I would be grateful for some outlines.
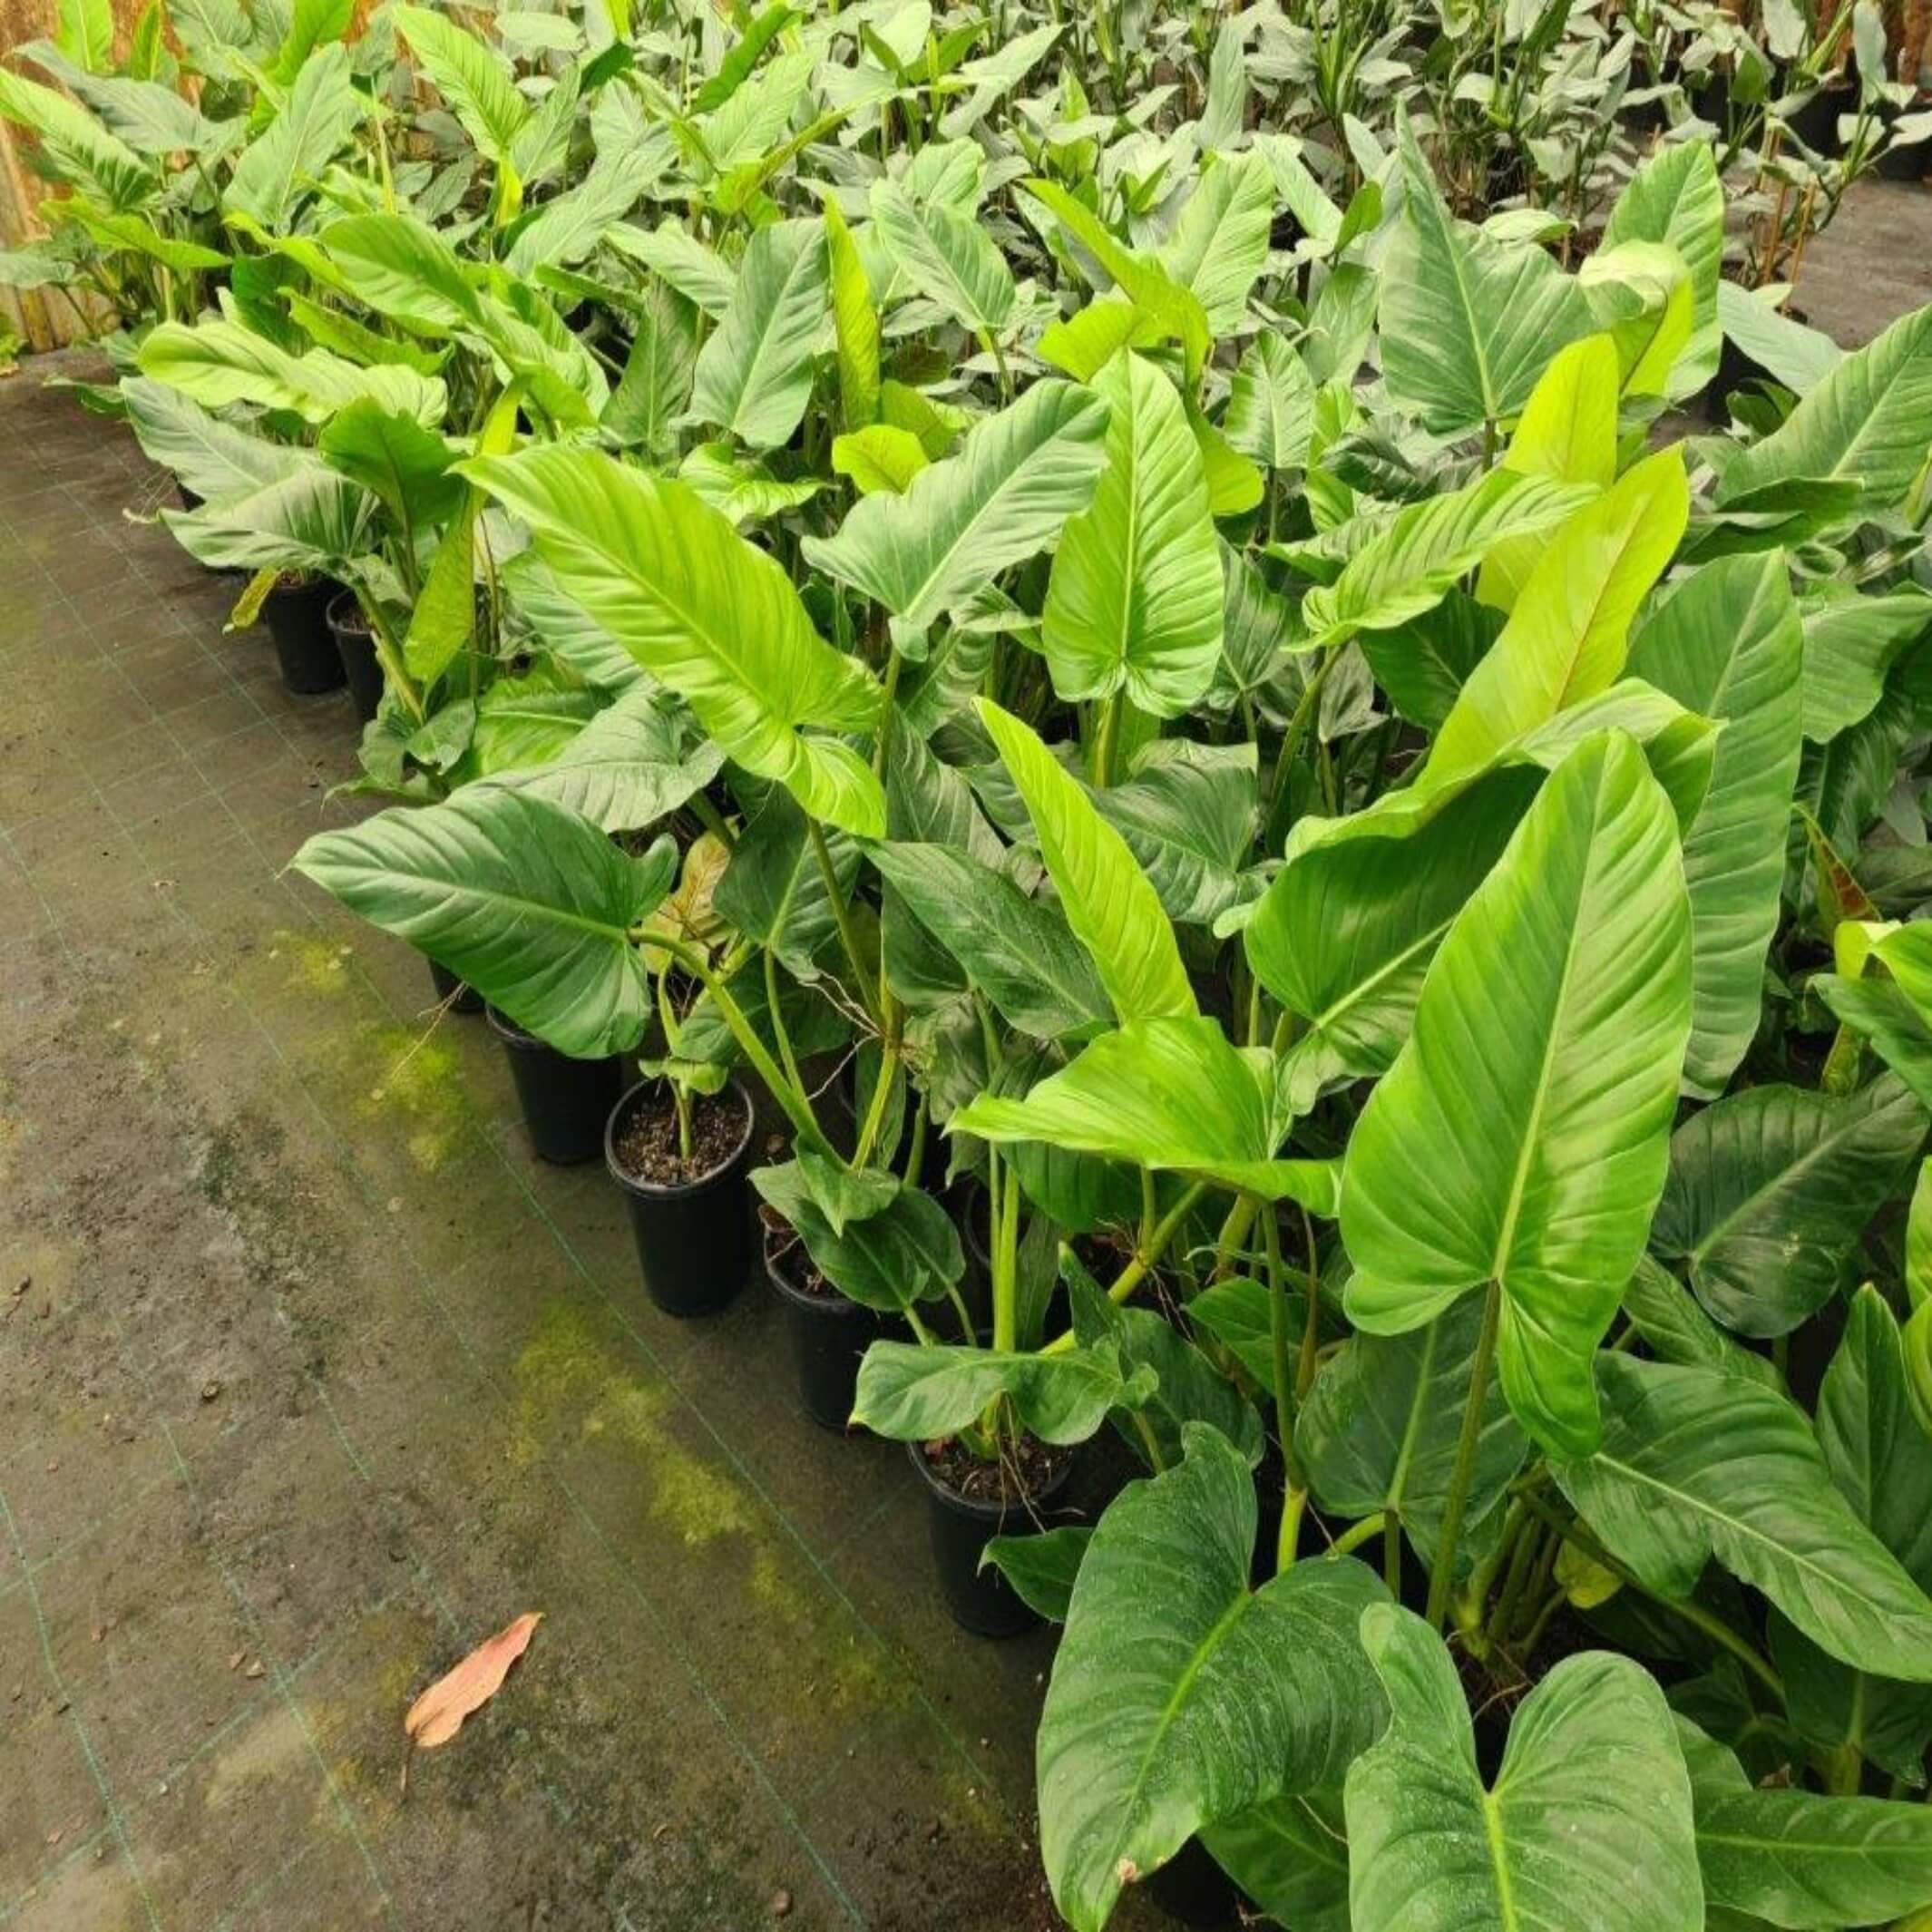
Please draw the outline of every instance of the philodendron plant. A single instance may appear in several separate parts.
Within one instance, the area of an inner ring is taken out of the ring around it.
[[[1133,120],[1144,52],[1105,9],[1106,107],[1074,73],[1008,110],[1029,66],[966,54],[922,9],[772,10],[718,58],[626,77],[664,142],[660,223],[569,216],[580,240],[528,278],[592,311],[590,348],[517,292],[512,252],[571,190],[529,204],[524,94],[469,105],[493,158],[454,242],[422,209],[346,210],[286,252],[315,307],[385,346],[461,350],[464,407],[434,424],[477,539],[465,590],[499,574],[525,639],[585,714],[542,756],[309,841],[300,868],[569,1053],[639,1050],[694,1086],[729,1061],[767,1089],[792,1142],[756,1183],[834,1287],[905,1322],[861,1372],[858,1419],[1013,1473],[1111,1426],[1147,1469],[1097,1520],[1001,1540],[990,1559],[1064,1631],[1039,1730],[1040,1844],[1056,1900],[1081,1929],[1197,1838],[1267,1916],[1291,1928],[1595,1925],[1602,1932],[1884,1924],[1932,1902],[1932,1613],[1931,1211],[1917,1197],[1932,1096],[1932,972],[1924,961],[1932,310],[1848,356],[1722,285],[1725,190],[1708,147],[1666,146],[1634,173],[1575,273],[1525,225],[1457,220],[1415,124],[1315,159],[1247,119],[1304,57],[1349,80],[1333,23],[1199,22],[1211,85]],[[1669,411],[1709,388],[1727,330],[1780,377],[1718,434],[1675,442]],[[985,1231],[983,1303],[948,1202]],[[365,266],[330,287],[344,223]]]

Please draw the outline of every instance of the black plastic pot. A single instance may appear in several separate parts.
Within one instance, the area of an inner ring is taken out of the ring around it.
[[[375,639],[353,592],[345,590],[331,600],[327,610],[327,624],[360,720],[366,723],[376,716],[384,690],[384,675],[376,655]]]
[[[1143,1880],[1143,1889],[1172,1917],[1187,1927],[1231,1932],[1241,1924],[1239,1889],[1197,1839],[1190,1839],[1175,1857]]]
[[[493,1007],[486,1010],[489,1024],[503,1045],[533,1148],[539,1157],[556,1165],[572,1165],[594,1158],[601,1147],[605,1125],[621,1083],[617,1062],[611,1059],[577,1059],[564,1055],[515,1026]]]
[[[789,1281],[771,1254],[768,1237],[765,1257],[766,1275],[784,1306],[788,1340],[795,1369],[801,1406],[811,1420],[828,1429],[845,1429],[854,1409],[858,1370],[866,1349],[888,1332],[882,1314],[835,1293],[809,1294]]]
[[[1880,178],[1894,181],[1915,182],[1924,179],[1932,164],[1932,139],[1899,147],[1888,145],[1876,161],[1876,172]],[[1880,107],[1879,113],[1888,131],[1901,112],[1924,112],[1924,102],[1916,102],[1909,110],[1898,110],[1887,105]]]
[[[438,1002],[448,1004],[453,1011],[463,1014],[473,1014],[482,1010],[484,1003],[481,995],[435,961],[430,960],[428,963]]]
[[[1817,87],[1803,104],[1785,119],[1789,128],[1808,150],[1824,159],[1836,158],[1843,150],[1837,128],[1840,116],[1856,111],[1858,96],[1854,88],[1844,83],[1829,82]]]
[[[283,688],[293,695],[314,695],[337,688],[346,681],[343,666],[327,623],[327,608],[340,588],[330,580],[317,577],[292,585],[278,584],[267,597],[261,613],[274,640]]]
[[[664,1186],[626,1173],[616,1156],[616,1140],[625,1123],[643,1104],[662,1095],[662,1083],[650,1079],[629,1088],[610,1111],[603,1141],[607,1169],[625,1196],[646,1289],[654,1303],[666,1313],[684,1319],[714,1312],[727,1305],[742,1289],[753,1267],[753,1206],[748,1177],[755,1131],[755,1112],[749,1093],[735,1078],[729,1088],[743,1110],[744,1129],[734,1154],[721,1166],[695,1182]]]
[[[1036,1626],[1039,1620],[994,1566],[979,1567],[986,1546],[995,1536],[1032,1534],[1049,1516],[1072,1477],[1075,1459],[1069,1458],[1045,1494],[1031,1498],[1031,1510],[1019,1504],[984,1501],[964,1497],[943,1482],[924,1452],[924,1444],[908,1443],[909,1454],[926,1488],[932,1550],[941,1590],[954,1622],[971,1634],[990,1638],[1014,1637]]]

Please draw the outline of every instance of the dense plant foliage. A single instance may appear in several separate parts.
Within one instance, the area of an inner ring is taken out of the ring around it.
[[[755,1185],[832,1285],[903,1323],[866,1358],[856,1420],[908,1441],[951,1438],[1018,1482],[1017,1448],[1118,1432],[1148,1469],[1093,1525],[1001,1539],[992,1557],[1064,1632],[1039,1734],[1040,1846],[1059,1909],[1084,1928],[1195,1838],[1288,1928],[1838,1927],[1898,1922],[1932,1906],[1932,928],[1923,794],[1932,737],[1932,308],[1849,356],[1755,296],[1879,141],[1915,134],[1874,8],[1740,22],[1666,10],[1096,7],[936,15],[925,4],[500,13],[491,31],[396,4],[346,44],[346,9],[196,0],[111,74],[90,14],[0,95],[69,190],[54,239],[7,259],[13,277],[85,275],[123,319],[114,408],[202,503],[167,521],[197,558],[251,575],[243,616],[288,572],[327,573],[356,591],[387,675],[357,785],[391,804],[305,846],[300,869],[568,1054],[643,1053],[681,1096],[748,1069],[791,1120],[791,1148]],[[1809,156],[1793,118],[1856,39],[1844,154]],[[984,1249],[987,1300],[975,1307],[961,1220]],[[1761,372],[1736,391],[1717,380],[1727,343]],[[1664,101],[1673,138],[1646,140],[1633,112]]]

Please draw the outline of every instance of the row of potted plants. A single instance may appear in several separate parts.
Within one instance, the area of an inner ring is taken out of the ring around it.
[[[707,8],[503,16],[493,42],[428,9],[392,5],[354,47],[301,19],[247,63],[278,89],[217,199],[223,260],[169,267],[170,298],[99,391],[197,503],[165,518],[194,556],[247,577],[239,620],[325,578],[350,594],[379,677],[354,786],[384,808],[304,845],[300,871],[429,959],[444,1000],[486,1001],[540,1154],[607,1162],[631,1213],[646,1289],[671,1314],[701,1313],[765,1271],[788,1310],[805,1413],[904,1442],[931,1494],[942,1587],[969,1629],[1064,1625],[1038,1737],[1041,1857],[1068,1922],[1098,1928],[1130,1885],[1212,1878],[1289,1928],[1578,1922],[1615,1930],[1882,1924],[1932,1906],[1932,1283],[1925,1263],[1932,982],[1925,971],[1932,308],[1848,356],[1747,288],[1757,214],[1701,129],[1632,158],[1615,114],[1645,45],[1585,22],[1493,23],[1523,173],[1576,191],[1465,222],[1469,47],[1396,13],[1377,39],[1332,14],[1102,7],[1059,18],[776,5],[724,28]],[[1527,118],[1559,59],[1613,94],[1612,131],[1560,160]],[[1058,1513],[1073,1458],[1105,1430],[1145,1468],[1092,1521]],[[1376,132],[1350,105],[1378,90],[1409,98]]]

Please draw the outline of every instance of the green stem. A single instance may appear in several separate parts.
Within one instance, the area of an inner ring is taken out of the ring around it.
[[[862,1169],[867,1166],[874,1150],[895,1081],[897,1065],[896,1059],[888,1043],[882,1050],[879,1071],[852,1163],[854,1169]]]
[[[1113,759],[1120,726],[1120,718],[1125,701],[1123,691],[1117,690],[1105,701],[1098,729],[1092,761],[1093,784],[1097,789],[1106,789],[1111,781]]]
[[[1283,1461],[1286,1492],[1276,1551],[1276,1573],[1293,1566],[1306,1490],[1294,1445],[1295,1400],[1290,1373],[1287,1285],[1281,1251],[1278,1214],[1272,1202],[1259,1205],[1269,1283],[1272,1360],[1276,1428]]]
[[[880,1018],[873,987],[863,962],[849,908],[838,882],[835,867],[824,832],[815,818],[806,815],[807,832],[826,891],[844,951],[854,976],[854,988],[876,1026]]]
[[[1378,1511],[1355,1523],[1332,1544],[1325,1555],[1332,1560],[1347,1556],[1379,1535],[1383,1534],[1390,1519],[1385,1511]]]
[[[1482,1433],[1482,1425],[1500,1320],[1501,1293],[1499,1283],[1492,1279],[1488,1285],[1454,1464],[1433,1565],[1425,1615],[1432,1626],[1440,1629],[1453,1580],[1455,1557],[1458,1550]]]
[[[1192,1183],[1155,1229],[1145,1249],[1137,1253],[1107,1290],[1109,1299],[1117,1304],[1125,1303],[1147,1274],[1157,1264],[1178,1228],[1205,1192],[1205,1183]],[[1042,1353],[1062,1353],[1075,1345],[1075,1335],[1069,1330],[1046,1344]]]

